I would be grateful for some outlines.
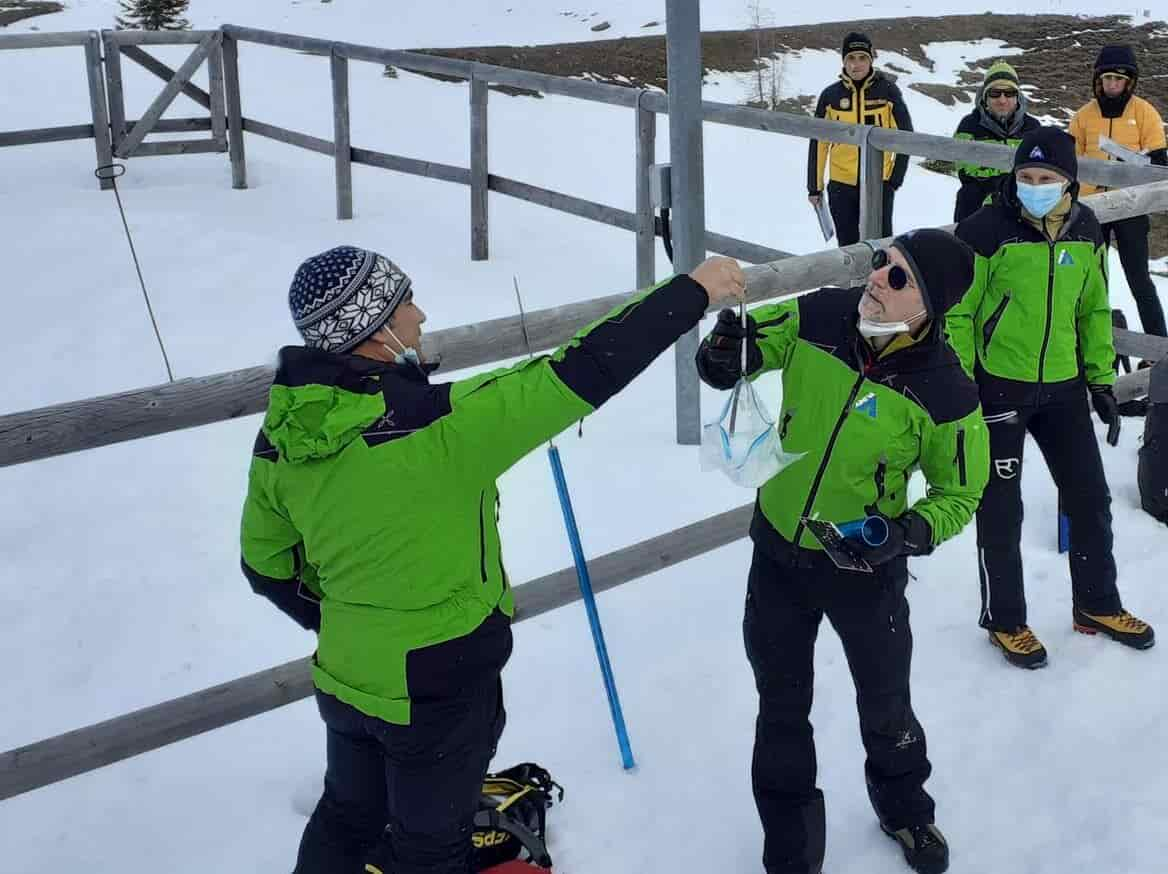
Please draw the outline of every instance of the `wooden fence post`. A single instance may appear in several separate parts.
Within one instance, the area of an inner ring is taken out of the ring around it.
[[[471,135],[470,158],[471,184],[471,261],[487,260],[489,251],[488,196],[488,82],[472,75],[470,82],[470,119]]]
[[[352,158],[350,130],[349,72],[348,59],[338,54],[334,48],[330,56],[331,66],[334,119],[334,146],[337,220],[353,219],[352,193]]]
[[[116,152],[118,146],[126,131],[126,121],[120,46],[112,31],[105,30],[102,34],[109,115],[111,133],[112,151]]]
[[[108,114],[100,45],[100,35],[95,30],[89,34],[84,47],[97,161],[98,166],[105,166],[113,163],[113,153]],[[101,190],[113,189],[114,183],[112,178],[101,178],[99,183]]]
[[[883,237],[883,228],[884,152],[872,144],[869,137],[873,128],[866,128],[860,150],[860,197],[859,230],[861,240],[873,240]]]
[[[224,32],[222,43],[223,62],[227,116],[229,154],[232,170],[232,184],[234,189],[247,189],[247,181],[238,56],[238,41]]]
[[[212,48],[208,57],[208,62],[211,127],[212,137],[223,150],[227,150],[227,134],[226,103],[223,64],[223,50],[221,42],[217,42]]]
[[[641,106],[639,99],[635,111],[636,133],[636,153],[635,162],[636,180],[635,197],[637,221],[636,232],[636,285],[637,289],[649,287],[655,280],[656,237],[654,211],[650,191],[650,167],[655,163],[656,113]]]

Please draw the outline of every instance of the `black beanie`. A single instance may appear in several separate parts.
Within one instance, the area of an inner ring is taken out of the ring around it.
[[[1135,54],[1131,45],[1107,45],[1102,48],[1094,64],[1094,73],[1096,77],[1106,72],[1119,73],[1133,79],[1138,78],[1138,67]]]
[[[1015,151],[1013,170],[1017,170],[1027,167],[1041,167],[1055,171],[1072,181],[1077,180],[1077,168],[1076,141],[1071,135],[1059,128],[1051,126],[1041,126],[1026,134]]]
[[[892,243],[904,256],[911,269],[918,286],[921,290],[930,319],[939,319],[961,300],[971,285],[974,277],[974,253],[971,247],[951,233],[938,229],[926,228],[907,232],[895,237]]]
[[[864,52],[874,59],[875,55],[871,40],[866,34],[859,32],[851,32],[844,39],[842,46],[841,53],[844,58],[849,54],[853,52]]]

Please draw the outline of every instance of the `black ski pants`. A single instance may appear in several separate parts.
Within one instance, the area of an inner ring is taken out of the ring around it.
[[[1091,418],[1087,393],[1081,386],[1041,406],[987,407],[983,412],[990,432],[991,473],[976,516],[977,539],[982,601],[980,626],[1005,632],[1027,624],[1020,542],[1023,517],[1021,486],[1023,449],[1027,432],[1033,437],[1060,492],[1063,509],[1070,522],[1069,562],[1074,606],[1093,614],[1113,614],[1120,609],[1114,560],[1109,491]]]
[[[860,187],[832,181],[828,183],[827,189],[828,203],[836,232],[837,245],[841,247],[859,242]],[[883,183],[883,208],[882,237],[891,236],[895,191],[887,181]]]
[[[409,654],[420,658],[406,665],[411,677],[411,724],[392,724],[367,715],[334,697],[317,691],[316,699],[327,730],[327,764],[322,795],[303,833],[294,874],[363,874],[367,860],[376,859],[386,874],[469,874],[472,870],[472,830],[484,777],[505,723],[500,674],[512,646],[509,619],[497,611],[472,635]]]
[[[825,853],[825,812],[822,792],[816,787],[817,765],[810,715],[812,700],[814,647],[821,619],[826,615],[842,641],[855,686],[861,733],[867,756],[865,771],[869,796],[878,817],[890,829],[934,822],[934,801],[922,787],[931,772],[924,734],[911,708],[909,682],[912,641],[905,589],[908,571],[904,559],[894,560],[870,575],[838,570],[822,553],[790,548],[787,556],[756,544],[749,576],[743,627],[746,652],[755,676],[759,703],[752,768],[752,787],[764,831],[764,864],[767,874],[819,874]]]
[[[1114,236],[1124,274],[1136,302],[1141,324],[1145,333],[1160,336],[1168,336],[1163,309],[1155,286],[1150,276],[1148,262],[1149,253],[1148,240],[1150,222],[1147,215],[1142,215],[1101,225],[1105,242],[1108,246]]]

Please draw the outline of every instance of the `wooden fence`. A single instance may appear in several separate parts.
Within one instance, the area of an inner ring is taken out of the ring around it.
[[[338,218],[352,216],[352,162],[471,186],[471,257],[487,256],[487,190],[636,232],[638,288],[652,281],[655,237],[660,233],[648,198],[647,173],[654,152],[655,116],[668,111],[667,99],[658,93],[384,49],[228,26],[220,30],[180,33],[97,32],[0,36],[0,50],[57,46],[83,46],[93,114],[92,124],[0,133],[0,146],[94,137],[99,165],[119,156],[223,151],[225,140],[235,188],[246,187],[244,131],[334,157]],[[636,112],[636,213],[489,174],[486,159],[487,85],[502,84],[628,107]],[[0,800],[286,704],[312,694],[307,659],[300,660],[0,754]],[[257,367],[0,417],[0,467],[257,413],[263,409],[272,372]],[[403,69],[461,77],[471,83],[471,168],[456,167],[354,147],[350,141],[347,63],[351,60],[393,65]],[[252,42],[328,56],[333,83],[334,140],[328,141],[244,117],[240,106],[238,42]],[[1013,154],[1009,148],[707,102],[702,111],[708,122],[861,146],[864,166],[876,167],[886,151],[1009,168]],[[868,274],[870,249],[866,243],[799,256],[706,232],[706,247],[756,264],[747,268],[749,301],[782,299],[822,285],[849,286]],[[745,537],[752,505],[746,505],[591,560],[594,588],[604,590]],[[1085,198],[1104,222],[1168,209],[1168,170],[1083,160],[1080,175],[1085,182],[1138,186]],[[526,353],[519,319],[506,318],[429,333],[426,348],[441,353],[448,369],[479,366]],[[627,297],[617,294],[530,313],[526,322],[533,349],[551,349]],[[579,598],[572,567],[516,587],[517,622]],[[163,79],[167,85],[139,120],[125,119],[119,63],[123,55]],[[1117,351],[1153,360],[1168,357],[1168,340],[1117,329]],[[141,46],[176,42],[196,45],[188,61],[174,71],[146,53]],[[160,119],[178,93],[185,93],[211,112],[208,119]],[[210,140],[182,141],[174,148],[144,140],[151,132],[210,130]],[[1146,393],[1149,370],[1121,377],[1116,391],[1121,400]],[[211,64],[210,93],[190,84],[190,75],[204,62]],[[863,228],[879,227],[878,196],[862,215]]]

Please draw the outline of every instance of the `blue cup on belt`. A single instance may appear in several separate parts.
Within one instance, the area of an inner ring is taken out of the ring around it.
[[[871,515],[861,519],[840,523],[836,526],[841,534],[848,539],[859,540],[868,546],[875,547],[883,545],[888,538],[889,533],[887,521],[881,516]]]

